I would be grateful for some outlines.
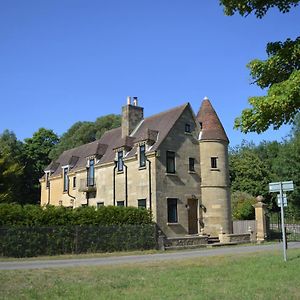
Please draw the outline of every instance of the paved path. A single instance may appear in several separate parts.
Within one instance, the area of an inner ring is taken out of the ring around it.
[[[223,247],[210,249],[190,250],[186,251],[182,250],[177,252],[168,252],[156,254],[123,256],[115,256],[98,258],[76,259],[46,260],[22,261],[0,262],[0,270],[32,269],[67,267],[84,266],[98,266],[113,265],[130,264],[148,262],[156,262],[170,260],[178,260],[202,257],[236,254],[241,254],[266,251],[282,250],[282,244],[268,244],[266,245],[243,246],[229,247]],[[300,242],[291,242],[288,246],[289,249],[298,248],[300,249]]]

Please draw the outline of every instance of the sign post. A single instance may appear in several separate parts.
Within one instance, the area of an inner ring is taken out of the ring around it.
[[[279,192],[279,196],[281,212],[281,227],[282,233],[283,249],[284,261],[287,261],[286,244],[287,246],[286,239],[285,229],[284,220],[284,206],[287,206],[287,201],[283,201],[286,200],[286,195],[282,193],[288,191],[293,191],[294,187],[293,185],[293,181],[286,181],[284,182],[279,182],[269,183],[269,192]]]

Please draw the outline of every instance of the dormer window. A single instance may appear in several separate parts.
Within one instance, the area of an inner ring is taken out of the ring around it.
[[[123,171],[123,151],[118,151],[117,154],[117,163],[118,171],[121,172]]]
[[[45,178],[46,184],[46,188],[50,188],[50,177],[49,179],[50,175],[50,170],[49,172],[45,172]]]
[[[185,126],[185,132],[187,133],[191,133],[191,125],[188,123],[186,123]]]
[[[87,174],[87,186],[94,186],[94,173],[95,159],[89,159],[88,163]]]
[[[63,191],[66,192],[68,191],[68,183],[69,185],[68,180],[68,167],[64,167],[63,170]]]
[[[146,149],[145,144],[141,144],[143,145],[140,145],[139,150],[139,165],[141,168],[146,166],[146,157],[145,153]]]

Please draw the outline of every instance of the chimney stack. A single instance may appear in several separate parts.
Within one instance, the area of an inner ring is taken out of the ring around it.
[[[127,98],[127,105],[123,106],[122,109],[122,138],[125,138],[126,136],[130,136],[130,135],[136,127],[143,119],[144,118],[143,113],[143,108],[138,106],[138,99],[137,97],[133,97],[133,106],[131,103],[131,98],[129,95]]]

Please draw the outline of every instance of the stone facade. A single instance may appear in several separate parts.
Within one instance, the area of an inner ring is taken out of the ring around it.
[[[100,140],[66,151],[45,169],[45,176],[40,180],[41,186],[41,205],[59,205],[77,207],[84,205],[100,206],[105,205],[143,206],[152,211],[154,220],[158,225],[163,234],[169,237],[180,237],[188,235],[206,234],[217,235],[222,227],[224,233],[232,233],[232,227],[230,205],[228,162],[228,156],[227,152],[228,140],[224,130],[209,100],[205,99],[196,117],[191,107],[188,103],[157,115],[143,119],[143,108],[137,106],[137,98],[133,105],[128,98],[128,104],[122,108],[122,126],[107,132]]]

